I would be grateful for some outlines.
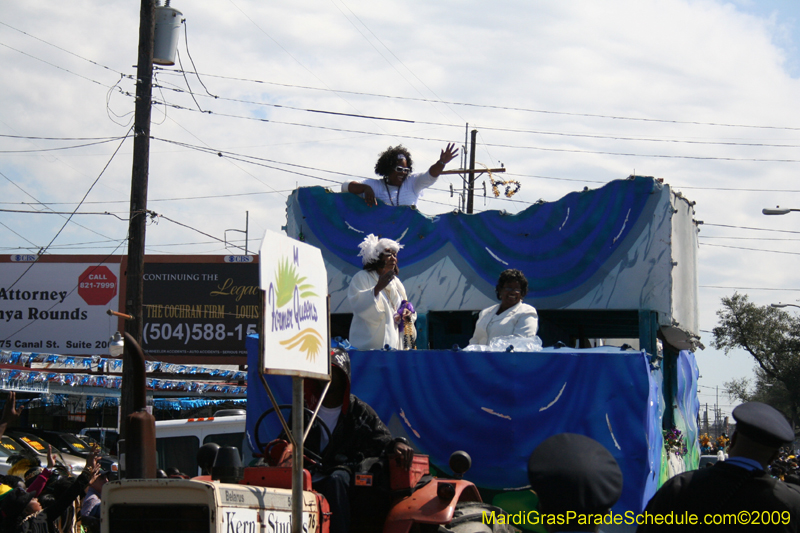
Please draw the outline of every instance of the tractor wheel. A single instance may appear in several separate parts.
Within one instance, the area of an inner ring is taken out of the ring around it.
[[[507,524],[497,524],[499,516],[507,517],[507,513],[500,508],[483,502],[459,502],[456,506],[453,519],[450,523],[439,527],[439,533],[511,533],[518,530],[512,526]],[[493,524],[490,518],[493,512],[495,519]]]

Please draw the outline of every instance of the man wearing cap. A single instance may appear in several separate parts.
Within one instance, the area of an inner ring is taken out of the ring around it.
[[[80,513],[83,525],[92,532],[99,532],[101,504],[101,495],[103,486],[107,483],[112,475],[112,472],[100,469],[97,478],[91,482],[82,503]]]
[[[769,465],[778,455],[780,447],[793,441],[795,437],[793,430],[782,414],[774,408],[760,402],[747,402],[736,407],[732,414],[738,425],[730,440],[728,459],[709,468],[687,472],[671,478],[657,491],[645,509],[645,515],[683,515],[687,512],[697,516],[697,524],[682,526],[694,529],[715,527],[706,524],[706,520],[719,521],[721,516],[736,516],[738,520],[746,520],[747,528],[762,531],[778,531],[797,532],[800,524],[800,487],[785,483],[770,476],[767,470]],[[638,527],[637,533],[681,529],[681,525],[658,525],[649,520]]]
[[[528,464],[528,475],[532,490],[536,493],[539,499],[539,519],[548,532],[585,531],[597,532],[600,528],[602,516],[607,515],[621,495],[623,482],[622,472],[612,454],[597,441],[583,435],[568,433],[561,433],[548,438],[537,447],[531,455]]]
[[[403,438],[393,439],[390,431],[371,407],[350,392],[351,382],[351,367],[349,355],[344,349],[334,348],[331,352],[331,383],[320,407],[318,417],[329,430],[329,434],[315,424],[311,429],[304,445],[306,450],[317,453],[321,458],[322,472],[314,473],[313,488],[324,495],[330,504],[332,512],[331,533],[346,532],[350,530],[351,503],[351,492],[355,480],[351,470],[365,459],[383,456],[400,462],[408,470],[413,460],[413,450]],[[314,410],[320,402],[322,382],[306,378],[304,382],[305,403],[309,409]],[[359,510],[352,510],[355,515]]]

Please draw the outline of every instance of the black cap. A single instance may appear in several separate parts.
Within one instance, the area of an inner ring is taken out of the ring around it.
[[[528,464],[528,477],[532,488],[537,494],[547,512],[573,511],[580,512],[601,512],[611,508],[618,500],[622,492],[623,478],[622,473],[616,461],[609,451],[596,441],[583,435],[568,433],[562,433],[548,438],[537,447],[531,455]]]
[[[345,374],[349,382],[351,378],[351,364],[348,352],[345,350],[339,347],[331,349],[331,364],[341,369]]]
[[[20,516],[24,509],[33,498],[35,494],[27,492],[21,488],[14,488],[2,501],[2,506],[0,506],[0,512],[5,520],[13,520]]]
[[[120,477],[117,471],[113,470],[113,467],[105,468],[101,466],[98,472],[98,478],[103,477],[110,481],[116,480]]]
[[[738,406],[733,410],[732,414],[737,423],[736,431],[762,445],[778,447],[793,441],[795,437],[793,430],[782,413],[770,406],[759,402],[748,402]]]

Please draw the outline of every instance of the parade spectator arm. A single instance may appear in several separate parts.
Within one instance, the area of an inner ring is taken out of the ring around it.
[[[90,469],[88,465],[68,489],[57,498],[54,503],[43,510],[47,517],[47,521],[53,521],[63,514],[72,503],[82,494],[95,478],[97,474],[97,469],[96,465]]]
[[[51,475],[51,471],[48,469],[44,469],[41,474],[40,474],[31,482],[26,491],[32,493],[37,497],[39,496],[47,483]]]

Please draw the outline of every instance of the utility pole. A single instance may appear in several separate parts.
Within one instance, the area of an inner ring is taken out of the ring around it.
[[[476,148],[477,130],[472,130],[471,135],[470,162],[468,170],[464,168],[442,171],[440,175],[459,175],[462,180],[462,191],[464,191],[459,202],[459,208],[464,207],[467,214],[473,213],[474,188],[475,175],[476,173],[475,166],[475,154]],[[495,172],[499,173],[506,172],[506,168],[495,168],[493,169],[487,168],[478,170],[477,174],[490,173]],[[465,130],[465,143],[462,155],[463,160],[462,167],[466,162],[466,137],[467,133]],[[469,174],[467,178],[463,177],[465,173]],[[465,202],[462,207],[461,201]]]
[[[128,258],[126,280],[126,313],[134,318],[125,321],[125,331],[141,345],[142,341],[143,313],[143,285],[145,238],[149,165],[149,147],[151,108],[153,51],[155,20],[155,0],[141,0],[134,130],[132,176],[131,185]],[[123,376],[121,388],[121,438],[127,438],[127,418],[133,411],[135,393],[131,372],[134,364],[133,347],[125,343],[123,358]]]
[[[475,172],[475,156],[476,144],[477,130],[473,129],[471,133],[470,161],[469,172],[467,198],[467,207],[466,211],[469,215],[473,213],[474,188]]]

